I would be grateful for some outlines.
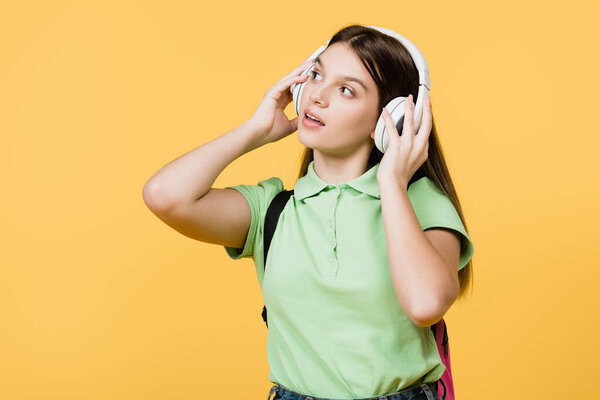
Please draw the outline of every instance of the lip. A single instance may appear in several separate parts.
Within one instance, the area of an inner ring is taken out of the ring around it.
[[[307,118],[307,117],[303,115],[302,117],[302,121],[301,121],[303,126],[310,129],[314,129],[323,128],[324,126],[317,122]]]
[[[325,126],[325,124],[321,116],[309,108],[306,108],[303,113],[301,117],[305,118],[305,114],[310,114],[315,117]]]

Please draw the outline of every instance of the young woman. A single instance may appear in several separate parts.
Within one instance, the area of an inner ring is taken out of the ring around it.
[[[397,400],[439,399],[437,383],[445,370],[429,327],[439,321],[470,284],[473,247],[437,136],[429,102],[425,102],[420,127],[415,132],[413,99],[418,94],[419,74],[411,56],[401,42],[368,26],[350,25],[337,32],[316,60],[310,59],[297,67],[268,90],[252,117],[242,125],[176,159],[156,172],[143,188],[144,202],[160,219],[183,234],[204,242],[222,245],[233,260],[252,256],[268,313],[267,352],[274,399],[357,399],[371,398]],[[253,185],[241,185],[220,189],[211,187],[220,173],[236,158],[261,146],[281,139],[297,131],[299,140],[306,148],[295,190],[281,214],[270,247],[266,274],[263,257],[263,227],[267,208],[274,197],[284,189],[281,179],[275,176]],[[401,136],[384,107],[393,97],[407,96]],[[306,82],[299,100],[299,116],[289,121],[283,110],[291,102],[290,86]],[[389,144],[383,154],[374,144],[376,122],[382,114],[389,134]],[[308,75],[302,73],[312,63],[316,63]]]

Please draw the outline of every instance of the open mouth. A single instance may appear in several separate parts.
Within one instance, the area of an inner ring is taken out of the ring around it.
[[[323,123],[318,120],[307,114],[304,114],[303,123],[308,126],[325,126]]]

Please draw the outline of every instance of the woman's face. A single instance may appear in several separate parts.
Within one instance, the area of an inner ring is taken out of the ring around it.
[[[368,72],[354,53],[345,43],[339,42],[330,46],[320,55],[307,80],[300,101],[300,114],[298,118],[298,138],[303,145],[321,152],[339,155],[348,155],[353,153],[359,148],[365,146],[372,148],[375,126],[381,110],[378,110],[378,88]],[[306,113],[313,113],[325,126],[306,126],[311,123],[307,120]]]

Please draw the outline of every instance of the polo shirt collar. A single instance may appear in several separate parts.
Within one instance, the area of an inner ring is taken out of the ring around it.
[[[314,160],[309,163],[306,175],[298,179],[294,188],[294,197],[301,200],[318,193],[329,186],[333,187],[337,185],[327,183],[318,176],[314,170]],[[378,163],[360,176],[346,183],[345,184],[351,187],[358,191],[369,195],[376,198],[380,198],[380,193],[379,186],[376,175],[380,164]],[[339,184],[339,186],[343,186],[344,182]]]

